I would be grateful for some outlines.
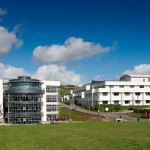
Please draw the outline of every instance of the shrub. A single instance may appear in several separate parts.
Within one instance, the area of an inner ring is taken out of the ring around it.
[[[70,105],[70,101],[68,100],[69,101],[64,101],[65,104]]]
[[[95,104],[95,111],[98,111],[99,109],[100,106],[100,110],[101,111],[105,111],[105,108],[108,108],[110,112],[113,111],[120,111],[122,109],[121,105],[117,104],[102,104],[101,103],[99,107],[99,105],[98,103],[96,106]]]
[[[134,108],[134,113],[142,113],[142,114],[150,112],[150,110],[144,109],[140,109],[136,108],[135,110]]]

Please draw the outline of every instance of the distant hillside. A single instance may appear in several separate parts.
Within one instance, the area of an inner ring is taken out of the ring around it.
[[[60,96],[64,96],[65,92],[70,91],[68,90],[72,90],[78,87],[74,85],[61,85],[59,90],[59,94]]]

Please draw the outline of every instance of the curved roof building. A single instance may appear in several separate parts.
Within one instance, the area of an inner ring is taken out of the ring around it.
[[[31,77],[29,76],[19,76],[18,79],[15,79],[9,80],[8,85],[8,89],[4,91],[4,116],[5,122],[11,123],[14,124],[36,124],[41,122],[41,102],[42,96],[44,93],[44,92],[41,88],[42,82],[39,80],[35,79],[31,79]]]

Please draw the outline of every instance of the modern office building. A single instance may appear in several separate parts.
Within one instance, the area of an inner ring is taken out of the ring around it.
[[[93,81],[90,83],[84,85],[72,91],[72,96],[70,91],[69,95],[68,97],[67,93],[65,94],[63,99],[66,100],[68,100],[70,96],[74,100],[76,104],[86,106],[94,106],[97,104],[119,104],[124,106],[135,105],[150,105],[150,75],[124,75],[117,81]]]
[[[58,116],[58,87],[60,86],[60,82],[58,81],[42,81],[35,79],[31,79],[31,77],[27,76],[19,76],[18,79],[6,79],[0,80],[0,100],[1,118],[3,118],[3,121],[8,123],[17,124],[35,124],[49,121],[49,119],[55,120]],[[52,106],[52,109],[46,109],[50,106]],[[47,115],[51,115],[50,118],[47,117]],[[53,102],[54,98],[55,95],[55,102]],[[46,101],[49,97],[49,102]],[[49,96],[47,99],[47,95],[49,95]]]

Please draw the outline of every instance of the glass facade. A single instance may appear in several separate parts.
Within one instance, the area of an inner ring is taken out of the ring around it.
[[[5,122],[6,122],[14,124],[36,124],[41,122],[41,100],[43,92],[41,89],[41,85],[42,83],[38,80],[32,79],[29,77],[18,77],[18,79],[10,80],[8,84],[9,84],[9,89],[4,91],[4,108]]]
[[[24,82],[20,82],[22,83],[11,83],[10,89],[17,90],[41,90],[40,83],[34,83],[26,82],[28,83]]]

